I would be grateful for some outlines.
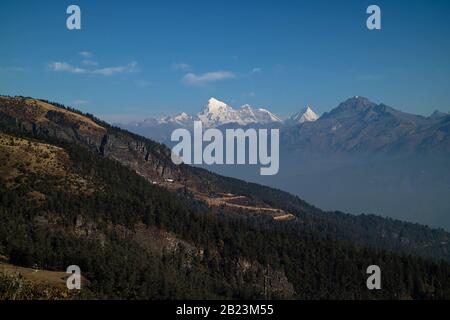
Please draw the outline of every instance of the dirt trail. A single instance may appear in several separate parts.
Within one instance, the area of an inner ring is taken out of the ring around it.
[[[235,203],[231,202],[236,200],[251,201],[248,197],[241,195],[237,195],[228,193],[224,193],[213,196],[200,192],[193,188],[187,187],[188,191],[193,194],[196,199],[202,201],[206,202],[209,206],[223,206],[245,210],[258,213],[267,214],[271,215],[274,220],[281,221],[287,221],[295,219],[294,215],[281,209],[266,206],[248,205]],[[172,191],[174,191],[184,187],[185,186],[175,181],[173,182],[169,182],[157,183],[162,186],[163,186]]]
[[[196,199],[202,200],[213,206],[224,206],[246,210],[250,211],[259,212],[264,212],[272,215],[274,220],[282,221],[291,220],[295,218],[295,216],[281,209],[266,207],[248,205],[238,204],[229,201],[240,199],[244,200],[249,198],[241,195],[236,195],[213,197],[209,197],[203,194],[196,193]]]

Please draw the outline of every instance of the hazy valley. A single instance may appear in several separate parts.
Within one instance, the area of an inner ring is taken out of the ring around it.
[[[369,213],[450,229],[450,170],[450,114],[436,111],[428,117],[405,113],[385,105],[374,103],[363,97],[352,97],[319,118],[309,106],[284,120],[265,109],[253,108],[248,105],[235,109],[216,99],[211,99],[197,116],[185,114],[146,120],[119,126],[172,146],[170,135],[175,128],[191,128],[194,120],[201,120],[205,125],[221,129],[237,127],[248,128],[280,128],[280,171],[276,176],[262,177],[254,166],[233,166],[213,165],[204,167],[218,173],[279,188],[297,195],[322,208],[329,210],[339,210],[356,214]],[[264,113],[265,117],[248,116],[254,109]]]
[[[371,215],[356,216],[332,211],[323,211],[286,192],[218,175],[199,168],[184,165],[176,166],[170,161],[170,150],[160,144],[112,126],[97,119],[61,105],[24,97],[0,97],[1,158],[0,257],[3,272],[0,281],[0,292],[7,297],[16,292],[14,288],[26,288],[32,297],[55,298],[128,298],[147,299],[176,298],[233,298],[240,299],[271,298],[306,299],[335,298],[361,299],[368,298],[423,299],[449,297],[450,287],[450,234],[444,231]],[[76,296],[66,296],[53,277],[71,264],[79,264],[89,285]],[[365,285],[365,267],[376,262],[385,270],[386,288],[381,292],[368,292]],[[30,268],[43,273],[40,282],[30,276]]]

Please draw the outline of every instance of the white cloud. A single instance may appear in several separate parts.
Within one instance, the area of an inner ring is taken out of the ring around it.
[[[81,63],[85,65],[92,66],[98,66],[99,64],[98,62],[93,60],[85,59],[84,61],[83,59]]]
[[[172,69],[176,71],[186,71],[191,70],[191,66],[189,64],[183,63],[175,63],[173,64],[172,65]]]
[[[54,71],[60,72],[79,73],[85,73],[86,71],[87,70],[77,67],[75,67],[65,62],[51,62],[49,65],[50,69]]]
[[[82,57],[87,58],[91,57],[94,55],[90,52],[86,51],[81,51],[83,52],[79,52],[79,53]]]
[[[263,72],[263,69],[260,67],[256,67],[252,69],[251,73],[254,74],[259,74]]]
[[[132,62],[128,64],[123,66],[107,67],[99,69],[90,70],[74,66],[66,62],[51,62],[49,65],[50,69],[57,72],[66,72],[78,74],[84,73],[97,74],[105,76],[109,76],[122,73],[126,73],[133,72],[137,71],[137,62]]]
[[[218,81],[222,80],[235,78],[235,74],[229,71],[216,71],[214,72],[210,72],[198,75],[193,73],[189,73],[184,76],[183,79],[184,82],[190,85],[204,85],[209,83]]]
[[[106,76],[110,76],[116,74],[132,72],[137,71],[137,62],[132,62],[127,65],[123,66],[109,67],[98,69],[92,71],[93,74],[98,74]]]

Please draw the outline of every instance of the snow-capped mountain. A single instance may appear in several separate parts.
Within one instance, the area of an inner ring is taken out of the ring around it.
[[[135,121],[128,124],[128,126],[135,127],[149,127],[156,126],[165,125],[184,126],[189,124],[194,121],[194,117],[184,112],[171,116],[164,116],[151,118],[147,118],[142,121]]]
[[[171,116],[164,116],[157,118],[149,118],[139,122],[134,122],[128,125],[134,127],[169,126],[183,126],[187,127],[191,126],[195,120],[200,120],[205,127],[219,127],[228,124],[237,124],[243,126],[254,124],[287,124],[292,125],[302,123],[306,121],[314,121],[319,118],[309,106],[298,113],[290,117],[285,121],[265,108],[255,108],[248,104],[246,104],[239,108],[235,109],[229,105],[215,98],[210,98],[201,111],[195,115],[190,115],[184,112]]]
[[[286,125],[295,125],[300,124],[306,122],[316,121],[319,117],[311,108],[310,106],[306,106],[304,109],[288,118],[285,122]]]
[[[247,125],[256,123],[259,124],[263,124],[275,122],[282,122],[281,119],[266,109],[259,108],[255,109],[247,104],[238,109],[234,109],[225,103],[211,97],[201,112],[197,114],[197,118],[207,127],[216,127],[226,124],[234,123],[241,125]]]
[[[223,124],[230,123],[239,123],[240,120],[235,110],[230,106],[225,103],[214,98],[210,98],[207,103],[204,107],[201,112],[196,115],[196,118],[201,121],[205,126],[210,127],[214,127],[219,126]]]
[[[243,106],[238,110],[241,119],[245,120],[246,123],[254,123],[263,124],[276,122],[277,123],[281,123],[282,121],[279,117],[267,110],[262,108],[253,109],[250,105],[247,104]]]
[[[293,126],[308,121],[314,121],[319,118],[310,107],[306,107],[296,114],[284,120],[266,109],[253,107],[247,104],[235,109],[229,105],[215,98],[210,98],[199,113],[192,115],[183,112],[175,115],[150,118],[140,121],[134,122],[127,124],[117,124],[123,128],[131,131],[157,140],[163,142],[167,142],[173,129],[181,127],[191,129],[195,121],[202,121],[205,128],[213,128],[237,125],[242,126],[255,126],[268,125],[272,127]]]

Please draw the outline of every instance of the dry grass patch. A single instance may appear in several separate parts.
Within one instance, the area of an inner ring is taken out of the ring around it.
[[[44,177],[49,176],[58,178],[58,185],[73,192],[91,193],[99,188],[92,181],[92,179],[80,175],[71,171],[71,162],[68,155],[65,150],[59,147],[48,144],[11,136],[0,132],[0,177],[5,181],[7,188],[13,188],[25,182],[29,175],[33,174]],[[41,201],[45,199],[45,195],[35,191],[29,193],[29,198]]]
[[[27,280],[29,280],[35,283],[44,283],[49,285],[56,286],[62,288],[66,288],[66,281],[69,275],[65,272],[42,270],[43,269],[26,268],[4,263],[0,263],[0,272],[8,274],[19,274]]]
[[[61,114],[69,121],[74,124],[78,125],[79,129],[78,130],[82,133],[88,133],[98,135],[102,135],[106,133],[106,129],[87,117],[82,115],[50,104],[39,100],[30,98],[26,99],[18,97],[4,97],[0,96],[0,110],[4,110],[8,114],[14,117],[27,120],[33,123],[40,124],[51,122],[46,116],[49,111],[57,112]]]

